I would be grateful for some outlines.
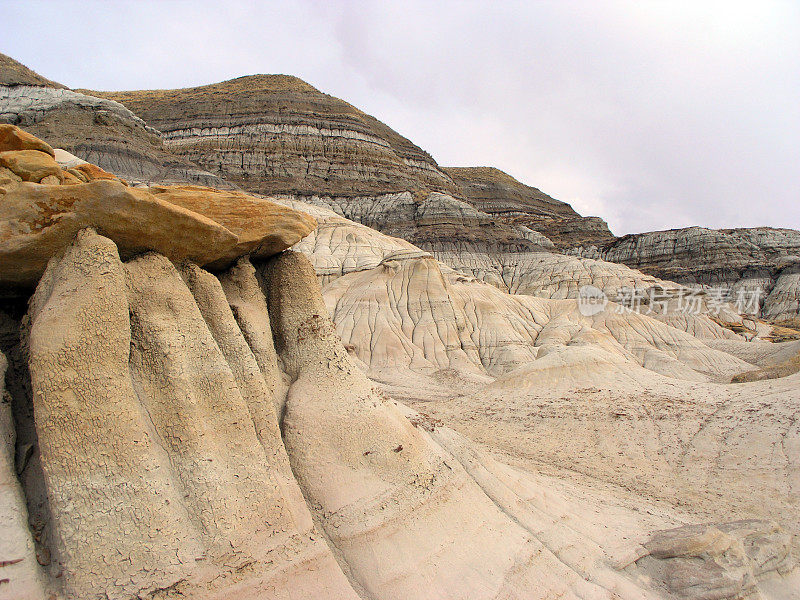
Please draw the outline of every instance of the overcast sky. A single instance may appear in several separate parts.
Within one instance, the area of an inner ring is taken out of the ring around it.
[[[725,227],[765,225],[800,228],[800,1],[647,1],[462,2],[247,2],[227,1],[45,2],[0,0],[0,49],[45,76],[70,86],[103,89],[173,88],[209,83],[253,73],[290,73],[376,116],[423,148],[444,166],[492,165],[572,205],[582,214],[603,216],[616,234],[694,225]]]

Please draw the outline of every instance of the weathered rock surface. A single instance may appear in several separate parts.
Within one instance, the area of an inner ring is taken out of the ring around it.
[[[112,241],[84,232],[62,257],[53,258],[31,302],[29,340],[31,384],[39,447],[46,485],[52,532],[47,550],[52,558],[52,574],[62,573],[65,598],[91,598],[103,590],[113,598],[130,596],[150,588],[169,587],[179,580],[202,554],[196,532],[190,527],[179,489],[162,462],[163,449],[142,415],[128,369],[131,338],[124,272]]]
[[[616,238],[610,231],[605,221],[596,217],[582,217],[568,204],[554,199],[540,190],[522,183],[500,170],[492,167],[448,167],[443,170],[459,185],[463,198],[479,210],[512,223],[525,226],[546,236],[560,250],[582,245],[597,245],[612,241]]]
[[[643,378],[662,393],[682,378],[698,380],[749,364],[644,315],[581,316],[575,302],[509,294],[445,267],[417,248],[311,206],[316,215],[331,215],[304,244],[324,259],[324,294],[337,324],[330,322],[311,264],[297,254],[284,254],[262,266],[266,301],[254,270],[245,260],[217,278],[190,262],[177,267],[152,252],[122,264],[112,241],[87,231],[48,267],[31,304],[27,325],[34,413],[47,501],[41,548],[51,556],[47,571],[58,598],[130,598],[167,589],[186,597],[295,598],[530,598],[531,591],[570,598],[671,598],[666,587],[683,581],[646,545],[655,533],[718,515],[707,496],[697,496],[698,517],[684,516],[679,502],[637,512],[623,493],[587,484],[564,484],[551,477],[507,468],[437,421],[438,415],[505,451],[514,438],[527,453],[551,436],[534,445],[519,433],[533,420],[518,413],[534,389],[562,395],[574,384]],[[795,526],[790,508],[779,502],[760,514],[779,522],[739,536],[747,561],[691,566],[721,598],[735,598],[740,589],[779,599],[797,583],[794,559],[783,550]],[[690,469],[715,469],[714,501],[746,519],[762,500],[733,476],[729,464],[710,461],[698,436]],[[466,396],[432,404],[425,388],[446,372],[437,387],[474,389],[501,375],[484,393],[507,396],[478,408]],[[362,374],[360,364],[381,375],[394,362],[392,387],[405,378],[405,398],[427,415],[396,404]],[[771,474],[758,483],[774,499],[792,481],[761,451],[749,467]],[[777,408],[760,397],[751,403],[766,440],[780,428],[762,418]],[[630,484],[623,459],[602,476]],[[125,531],[118,560],[98,558]],[[672,483],[676,470],[652,459],[661,479]],[[519,426],[494,427],[505,409]],[[742,449],[754,447],[746,427],[737,431]],[[794,400],[783,398],[780,419],[793,413]],[[85,535],[99,554],[76,551]],[[73,456],[88,456],[92,479]],[[643,497],[662,501],[650,488],[636,490]],[[30,477],[23,477],[27,497],[35,499]],[[572,446],[590,442],[572,430]],[[741,397],[717,387],[735,406]],[[733,578],[742,585],[730,589],[718,583]],[[711,403],[699,412],[724,415]],[[686,397],[675,410],[691,414]],[[742,527],[717,522],[720,532]],[[346,348],[336,331],[352,335]],[[639,439],[604,425],[607,432]],[[588,469],[591,453],[577,464]],[[752,578],[735,579],[745,568]],[[91,505],[93,518],[81,518]]]
[[[37,599],[415,599],[726,600],[799,598],[800,376],[782,370],[798,356],[798,341],[769,343],[776,330],[699,294],[695,313],[671,312],[687,288],[614,262],[547,252],[556,246],[533,227],[538,218],[576,237],[592,235],[592,224],[552,199],[495,171],[458,169],[452,177],[386,126],[292,78],[256,77],[186,91],[146,92],[160,118],[179,119],[174,144],[199,155],[204,149],[239,176],[280,167],[280,151],[287,155],[281,207],[261,198],[191,186],[132,189],[104,170],[5,127],[8,159],[0,170],[3,241],[0,266],[4,294],[24,267],[37,292],[0,301],[0,349],[10,362],[0,413],[0,520],[0,597]],[[775,253],[783,269],[770,290],[774,312],[792,314],[797,283],[788,242]],[[658,292],[633,312],[612,301],[626,288]],[[584,285],[606,295],[602,304],[585,304]],[[225,252],[201,236],[211,231],[230,241]],[[731,385],[728,381],[760,378],[769,372],[778,378]],[[313,229],[317,227],[290,251],[269,258]],[[47,263],[40,279],[29,266]],[[47,163],[49,175],[27,166]],[[220,107],[222,97],[242,113]],[[106,110],[86,105],[84,116]],[[172,118],[163,106],[180,108]]]
[[[800,315],[800,261],[781,270],[763,302],[762,315],[766,318],[776,322],[796,320]]]
[[[4,582],[0,587],[0,597],[21,600],[37,600],[44,596],[44,579],[41,575],[36,557],[33,538],[28,522],[28,513],[25,496],[17,476],[15,463],[16,447],[16,429],[12,412],[11,398],[5,389],[5,380],[7,361],[4,355],[0,351],[0,524],[3,534],[0,538],[0,577]]]
[[[556,323],[566,327],[556,338],[558,343],[568,343],[572,335],[609,336],[636,353],[639,361],[661,372],[697,377],[694,368],[713,377],[726,378],[755,367],[707,348],[699,353],[711,352],[703,358],[688,359],[690,367],[674,359],[677,347],[700,349],[698,339],[742,339],[703,315],[665,314],[656,307],[641,306],[642,315],[631,315],[613,302],[604,313],[589,317],[581,314],[576,300],[579,284],[602,286],[611,299],[624,284],[644,288],[665,284],[623,266],[544,253],[530,256],[530,264],[542,265],[536,280],[519,281],[509,275],[507,285],[501,277],[514,271],[497,272],[497,286],[486,285],[460,271],[453,271],[409,243],[350,222],[324,209],[293,202],[293,208],[312,211],[320,227],[294,248],[307,253],[316,266],[328,307],[342,337],[359,359],[376,371],[406,367],[426,374],[442,369],[459,369],[481,375],[496,375],[532,360],[556,329]],[[517,296],[500,292],[510,286]],[[524,285],[533,286],[538,280],[540,288],[520,289]],[[572,298],[560,305],[552,300]],[[583,324],[566,325],[572,318]],[[555,313],[559,320],[546,325]]]
[[[461,251],[496,254],[555,247],[545,231],[573,232],[558,242],[559,247],[614,239],[605,225],[599,226],[575,213],[570,207],[516,181],[496,170],[454,169],[459,184],[427,154],[371,116],[292,77],[259,75],[192,89],[104,93],[100,95],[121,102],[166,134],[168,148],[247,190],[264,194],[292,194],[295,198],[332,207],[345,217],[408,240],[426,250],[456,248]],[[488,199],[480,191],[486,180],[491,188]],[[585,235],[578,233],[584,220],[587,224]]]
[[[218,280],[192,266],[186,272],[193,294],[168,260],[152,253],[122,265],[112,241],[85,230],[61,257],[53,258],[31,303],[28,344],[35,419],[48,502],[50,574],[61,598],[134,598],[170,589],[187,597],[222,598],[236,590],[237,597],[306,597],[357,598],[315,528],[291,471],[282,443],[272,402],[255,360],[237,327]]]
[[[54,158],[56,157],[54,150],[50,145],[29,133],[12,125],[6,124],[0,124],[0,151],[37,150],[48,154]]]
[[[449,176],[442,172],[428,154],[377,120],[343,101],[323,93],[297,78],[283,75],[255,75],[197,88],[122,92],[90,92],[120,102],[164,133],[168,148],[249,191],[264,194],[287,193],[355,196],[428,189],[454,192],[456,188]]]
[[[216,222],[158,198],[144,191],[127,187],[116,181],[95,181],[90,183],[68,186],[21,183],[0,189],[0,278],[6,285],[31,286],[41,276],[49,259],[72,240],[78,231],[86,227],[93,227],[114,240],[128,255],[150,249],[161,250],[175,259],[192,258],[203,265],[229,256],[238,243],[237,236]]]
[[[714,231],[701,228],[627,236],[617,241],[600,218],[579,216],[572,208],[494,168],[440,168],[429,155],[379,121],[293,77],[270,75],[244,77],[208,86],[179,90],[80,93],[48,86],[47,80],[27,81],[10,59],[5,61],[10,84],[3,91],[8,112],[2,119],[29,123],[47,140],[133,181],[189,181],[223,187],[223,179],[255,193],[292,195],[295,199],[324,204],[348,218],[408,240],[456,268],[473,263],[509,262],[524,268],[525,260],[514,255],[546,250],[568,251],[586,257],[625,264],[661,279],[687,285],[725,285],[737,292],[755,290],[766,299],[774,287],[777,294],[757,307],[758,314],[773,321],[791,318],[800,312],[791,276],[775,287],[782,273],[797,262],[796,231],[767,229]],[[496,285],[500,280],[482,267],[472,272]],[[209,171],[204,176],[188,165],[193,160]]]
[[[298,255],[284,254],[266,267],[266,277],[278,351],[292,380],[283,425],[285,443],[297,478],[332,542],[347,562],[354,578],[371,598],[525,598],[553,594],[568,598],[612,598],[608,591],[562,559],[494,502],[458,460],[405,417],[403,411],[365,379],[348,355],[325,312],[311,265]],[[616,589],[632,599],[621,584]]]
[[[195,186],[151,186],[146,190],[158,199],[207,217],[235,234],[239,241],[229,253],[214,261],[224,267],[240,256],[249,255],[253,258],[262,258],[274,255],[297,243],[316,227],[316,221],[308,214],[293,210],[265,199],[258,198],[239,192],[218,190]]]
[[[25,86],[11,87],[0,87],[0,122],[17,125],[47,141],[130,181],[166,183],[181,183],[188,182],[227,188],[232,187],[221,179],[165,149],[159,133],[146,125],[142,120],[117,103],[67,90]]]
[[[39,150],[0,151],[0,168],[6,169],[18,177],[23,181],[39,183],[46,177],[53,176],[57,178],[55,184],[61,183],[63,178],[62,171],[53,156]]]
[[[749,520],[713,525],[688,526],[657,532],[645,545],[649,554],[637,561],[637,565],[652,572],[653,576],[662,582],[667,591],[680,597],[697,598],[728,598],[745,597],[755,594],[759,595],[758,582],[763,575],[770,572],[779,574],[791,570],[790,537],[772,522]]]
[[[648,274],[679,283],[718,287],[731,291],[734,297],[741,292],[755,291],[760,298],[759,307],[765,317],[776,320],[789,319],[799,314],[800,308],[797,299],[796,274],[800,265],[800,232],[788,229],[760,228],[721,230],[692,227],[691,228],[627,235],[611,243],[595,248],[583,248],[573,251],[577,254],[625,264]],[[780,286],[776,285],[785,272],[786,277]],[[772,290],[777,287],[775,295],[770,298]]]
[[[25,287],[34,284],[43,272],[48,260],[71,241],[79,230],[90,226],[113,240],[125,256],[155,249],[174,260],[190,259],[199,264],[226,267],[242,256],[266,257],[279,252],[298,242],[316,226],[313,217],[267,200],[240,193],[193,186],[158,186],[145,189],[128,187],[114,176],[89,163],[74,164],[74,158],[58,154],[64,165],[73,164],[72,168],[64,171],[54,157],[55,153],[37,149],[5,150],[0,146],[0,240],[0,281],[9,286]],[[20,129],[5,129],[9,145],[18,145],[18,139],[32,143]]]
[[[497,256],[527,251],[541,251],[553,248],[553,244],[544,236],[523,226],[503,222],[450,195],[436,192],[420,196],[405,192],[398,194],[388,194],[376,197],[336,197],[318,196],[293,198],[328,208],[350,220],[358,222],[391,236],[401,238],[424,250],[445,254],[449,251],[458,252],[472,256]]]

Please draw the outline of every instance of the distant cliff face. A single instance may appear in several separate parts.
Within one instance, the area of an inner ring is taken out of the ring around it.
[[[249,191],[266,194],[282,193],[351,196],[425,190],[455,193],[457,189],[450,177],[440,170],[431,156],[384,124],[343,101],[323,93],[298,78],[281,75],[254,75],[206,86],[185,89],[120,92],[90,92],[122,103],[164,134],[166,145],[174,152],[197,163]]]
[[[501,170],[491,167],[450,167],[443,170],[459,185],[463,197],[479,210],[501,218],[512,223],[525,226],[546,236],[560,250],[582,245],[594,245],[608,243],[615,239],[606,222],[598,217],[582,217],[569,204],[556,200],[535,187],[525,185]]]
[[[212,85],[186,89],[105,93],[91,92],[122,103],[163,133],[167,148],[250,192],[265,194],[285,194],[334,209],[342,215],[389,234],[404,238],[430,251],[455,250],[461,252],[501,253],[554,247],[548,239],[503,214],[492,214],[465,194],[465,190],[424,151],[375,118],[338,99],[321,92],[297,78],[279,75],[256,75]],[[580,218],[569,206],[550,199],[551,210]]]
[[[119,103],[72,91],[35,73],[7,56],[0,54],[0,122],[20,126],[56,147],[62,148],[125,179],[144,182],[175,183],[191,182],[222,188],[231,188],[225,181],[166,149],[159,133]]]
[[[788,319],[799,315],[798,286],[800,279],[800,231],[765,227],[715,230],[699,227],[627,235],[597,248],[576,250],[575,254],[621,263],[651,275],[684,284],[695,284],[729,289],[736,293],[740,290],[757,290],[765,317],[776,319]]]

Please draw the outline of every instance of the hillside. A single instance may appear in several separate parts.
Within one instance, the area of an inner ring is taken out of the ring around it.
[[[120,102],[162,132],[170,149],[251,192],[351,196],[420,190],[454,192],[456,188],[428,154],[381,122],[341,100],[323,93],[296,77],[281,75],[253,75],[205,86],[175,90],[157,90],[122,92],[85,92]]]

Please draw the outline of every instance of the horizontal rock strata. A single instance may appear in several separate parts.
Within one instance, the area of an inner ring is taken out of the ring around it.
[[[788,229],[763,228],[715,230],[698,227],[628,235],[609,244],[575,250],[577,254],[625,264],[648,274],[679,283],[721,288],[730,291],[734,297],[741,291],[750,294],[757,293],[757,309],[766,317],[776,321],[794,318],[800,309],[797,299],[796,274],[800,266],[800,232]]]
[[[323,93],[297,78],[279,75],[255,75],[197,88],[125,92],[102,92],[97,94],[120,102],[165,134],[166,144],[171,150],[249,191],[265,194],[284,193],[317,193],[333,195],[359,195],[427,189],[456,191],[455,185],[428,154],[377,120],[343,101]]]
[[[479,210],[511,223],[524,226],[540,233],[553,242],[560,251],[576,246],[607,243],[616,239],[605,222],[597,217],[582,217],[568,204],[554,199],[536,188],[523,184],[504,172],[492,167],[450,167],[443,169],[459,186],[463,198]]]

